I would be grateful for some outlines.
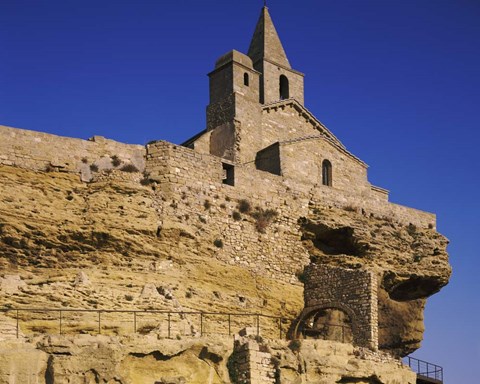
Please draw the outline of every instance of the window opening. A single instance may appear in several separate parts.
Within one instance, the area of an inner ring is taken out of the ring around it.
[[[281,75],[279,80],[280,84],[279,83],[280,89],[280,100],[288,99],[289,97],[289,82],[288,78],[284,75]]]
[[[244,84],[245,86],[249,86],[249,77],[248,73],[244,73]]]
[[[322,184],[328,186],[332,186],[332,166],[329,160],[324,160],[322,164]]]
[[[222,163],[223,173],[222,183],[225,184],[229,185],[234,186],[234,166],[230,164],[224,163]]]

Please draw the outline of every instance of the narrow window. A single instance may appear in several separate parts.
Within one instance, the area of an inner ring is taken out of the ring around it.
[[[279,81],[280,96],[280,100],[288,99],[289,97],[289,83],[288,79],[285,75],[281,75]]]
[[[225,184],[233,186],[234,184],[234,166],[230,164],[224,163],[222,163],[223,173],[223,181],[222,179],[223,184]]]
[[[328,186],[332,186],[332,166],[329,160],[324,160],[322,163],[322,184]]]
[[[244,73],[244,84],[245,86],[249,86],[249,77],[248,73]]]

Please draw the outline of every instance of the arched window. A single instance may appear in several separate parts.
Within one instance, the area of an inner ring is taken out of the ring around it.
[[[248,73],[244,73],[244,84],[245,86],[249,86],[249,77]]]
[[[322,163],[322,184],[328,186],[332,186],[332,166],[329,160],[324,160]]]
[[[289,97],[289,83],[288,79],[285,75],[281,75],[279,81],[280,96],[280,100],[288,99]]]

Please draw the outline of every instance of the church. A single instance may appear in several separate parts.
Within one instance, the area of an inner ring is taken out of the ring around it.
[[[316,184],[380,199],[387,199],[388,192],[369,183],[367,179],[367,165],[347,150],[331,131],[320,122],[304,105],[304,74],[292,68],[286,54],[267,7],[263,7],[253,35],[247,55],[235,50],[226,53],[216,61],[214,70],[209,73],[210,85],[210,102],[207,108],[207,128],[182,144],[199,152],[221,157],[224,161],[229,182],[234,182],[234,167],[238,165],[253,168],[286,178],[301,184]]]
[[[83,140],[0,126],[0,169],[4,182],[5,204],[1,218],[6,223],[0,234],[5,249],[0,249],[0,262],[20,274],[9,278],[16,291],[8,298],[7,321],[14,321],[15,342],[22,346],[19,334],[33,332],[32,320],[19,318],[17,307],[45,305],[41,295],[18,296],[35,276],[60,261],[65,280],[60,290],[47,279],[41,286],[53,290],[64,308],[45,309],[46,315],[59,312],[60,342],[65,334],[74,339],[84,323],[68,328],[67,315],[76,311],[78,293],[96,299],[82,302],[80,311],[97,315],[98,325],[89,331],[94,346],[97,335],[117,337],[105,343],[103,354],[92,359],[91,347],[53,355],[48,346],[38,353],[41,360],[32,376],[55,378],[92,378],[87,382],[124,383],[152,382],[162,384],[180,383],[289,384],[304,383],[385,384],[443,383],[443,370],[440,366],[412,359],[411,369],[400,361],[420,347],[424,331],[423,316],[426,300],[448,283],[451,272],[446,249],[448,240],[436,231],[436,215],[389,202],[388,191],[367,181],[367,164],[353,154],[304,106],[304,74],[291,66],[267,7],[262,8],[247,54],[233,50],[219,57],[209,75],[209,102],[205,129],[179,145],[159,139],[144,145],[123,144],[98,136]],[[80,264],[92,277],[92,286],[71,285]],[[43,327],[39,332],[46,336],[59,332],[55,327]],[[139,330],[136,320],[148,315],[152,319]],[[100,285],[117,293],[106,298]],[[23,211],[35,219],[24,225]],[[6,354],[14,366],[21,360]],[[129,342],[133,332],[139,344]]]

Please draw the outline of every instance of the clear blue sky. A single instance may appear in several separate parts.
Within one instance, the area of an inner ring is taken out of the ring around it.
[[[437,213],[439,230],[451,240],[449,250],[454,271],[451,283],[427,303],[425,341],[416,356],[445,366],[447,383],[478,383],[477,367],[480,361],[479,246],[479,169],[478,150],[480,142],[480,0],[269,0],[269,8],[293,68],[305,73],[305,104],[352,152],[370,165],[369,178],[372,183],[391,190],[391,201]],[[233,48],[246,53],[263,1],[187,0],[172,1],[122,0],[83,1],[55,0],[42,1],[0,0],[0,124],[83,138],[101,135],[121,141],[141,144],[154,139],[164,139],[178,143],[205,128],[205,107],[208,102],[208,74],[219,56]]]

